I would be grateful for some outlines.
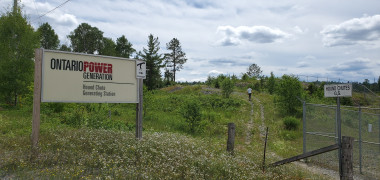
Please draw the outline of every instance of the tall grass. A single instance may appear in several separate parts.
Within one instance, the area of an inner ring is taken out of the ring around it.
[[[44,179],[77,179],[81,178],[92,179],[98,178],[105,179],[267,179],[302,179],[309,176],[318,179],[323,177],[306,173],[292,166],[286,166],[268,169],[264,174],[261,170],[262,153],[262,144],[258,137],[249,146],[244,143],[246,124],[250,116],[250,106],[247,101],[236,96],[226,99],[217,94],[204,94],[201,87],[190,87],[180,88],[175,91],[162,90],[145,92],[144,107],[144,131],[142,141],[136,141],[134,133],[135,105],[131,104],[100,105],[82,104],[65,104],[62,111],[58,107],[52,110],[44,106],[42,111],[41,122],[40,140],[37,158],[31,158],[30,144],[31,122],[31,112],[29,107],[24,110],[0,110],[0,178],[27,179],[31,178]],[[200,102],[202,131],[192,134],[185,128],[186,124],[185,118],[181,114],[182,104],[191,99],[196,99]],[[229,155],[225,149],[227,126],[227,122],[235,122],[237,130],[235,152],[234,156]],[[276,157],[270,156],[266,162],[276,162]],[[74,121],[77,117],[82,123],[71,124],[69,120]]]

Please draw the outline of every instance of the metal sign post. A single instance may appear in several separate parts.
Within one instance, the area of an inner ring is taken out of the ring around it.
[[[339,170],[340,178],[341,180],[343,176],[342,169],[342,154],[341,127],[341,121],[340,102],[340,97],[352,97],[352,84],[332,84],[330,85],[325,85],[324,88],[324,96],[327,97],[336,97],[337,99],[336,119],[337,125],[338,144],[339,148],[338,152],[339,160]]]
[[[141,140],[142,138],[142,133],[143,125],[142,127],[143,113],[143,79],[147,78],[146,77],[146,62],[144,61],[136,61],[136,77],[138,80],[138,102],[136,106],[136,139]]]

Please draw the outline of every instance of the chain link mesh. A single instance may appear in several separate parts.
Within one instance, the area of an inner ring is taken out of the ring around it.
[[[357,174],[361,173],[368,178],[380,179],[380,114],[378,109],[365,108],[361,109],[358,107],[341,107],[341,130],[342,136],[349,136],[354,137],[353,153],[353,159],[354,173]],[[332,106],[313,104],[306,104],[306,117],[305,121],[306,131],[306,151],[311,151],[337,143],[336,106]],[[339,170],[339,166],[338,151],[336,150],[309,158],[309,162],[317,164],[323,167],[333,169],[337,171]]]

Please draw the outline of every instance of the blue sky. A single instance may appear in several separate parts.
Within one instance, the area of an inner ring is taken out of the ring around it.
[[[114,0],[107,1],[89,0],[71,0],[61,7],[42,17],[38,17],[55,8],[67,0],[20,0],[24,11],[32,25],[36,28],[42,23],[47,22],[51,25],[58,35],[61,43],[69,45],[70,41],[65,37],[80,24],[84,22],[96,27],[103,31],[105,37],[109,37],[114,40],[124,34],[138,52],[147,45],[147,38],[150,33],[159,38],[161,45],[160,53],[167,53],[166,44],[173,38],[179,39],[187,56],[188,60],[183,69],[177,73],[176,78],[180,81],[205,81],[208,75],[229,74],[240,75],[245,72],[250,64],[255,63],[261,67],[264,75],[269,75],[272,71],[277,77],[286,74],[304,75],[298,77],[302,80],[306,79],[315,80],[311,76],[316,77],[320,80],[341,80],[362,82],[368,78],[372,84],[374,78],[377,82],[380,73],[380,1],[376,0],[332,0],[305,1],[301,0],[257,0],[253,1],[245,0],[224,1],[212,0]],[[0,12],[4,12],[13,5],[13,0],[0,0]]]

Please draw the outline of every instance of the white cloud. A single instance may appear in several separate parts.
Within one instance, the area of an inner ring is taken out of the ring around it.
[[[297,68],[301,68],[308,67],[311,65],[307,62],[301,61],[302,62],[297,62]]]
[[[77,26],[79,24],[77,19],[74,15],[70,14],[63,14],[59,13],[56,13],[52,14],[48,14],[47,16],[55,20],[57,24],[64,25],[72,27],[73,25],[74,27]]]
[[[208,74],[213,75],[223,74],[223,72],[216,70],[212,70],[208,72]]]
[[[233,27],[231,26],[219,26],[217,29],[217,33],[221,33],[224,37],[220,40],[218,42],[219,45],[224,46],[233,46],[238,45],[243,41],[247,41],[257,43],[271,43],[281,41],[291,36],[291,35],[281,30],[276,28],[272,28],[265,26],[250,26],[252,27],[244,26]]]
[[[63,3],[59,0],[22,0],[23,10],[34,28],[45,22],[49,23],[58,35],[62,44],[70,44],[67,35],[76,28],[80,23],[84,22],[104,32],[104,36],[115,40],[122,35],[126,36],[136,50],[141,51],[147,44],[147,38],[150,33],[159,38],[161,49],[158,53],[167,53],[166,44],[174,37],[179,39],[189,60],[184,64],[185,68],[176,74],[176,79],[183,81],[188,81],[207,78],[208,75],[231,74],[241,75],[251,63],[255,63],[262,67],[264,75],[268,75],[272,71],[278,76],[285,74],[294,74],[315,75],[332,78],[330,76],[363,82],[363,78],[371,79],[379,76],[380,45],[379,36],[379,13],[380,1],[373,1],[353,0],[343,6],[341,2],[324,0],[314,1],[298,1],[290,0],[286,1],[266,0],[247,1],[241,0],[219,2],[211,0],[156,0],[152,1],[124,0],[103,1],[91,0],[71,1],[40,18],[38,17]],[[4,13],[8,10],[12,10],[13,0],[0,0],[0,12]],[[321,38],[326,46],[339,46],[345,44],[359,44],[354,48],[345,47],[337,48],[328,48],[322,47]],[[359,63],[357,57],[364,57],[370,62]],[[362,75],[358,75],[355,65],[362,68],[369,67],[360,71]],[[334,71],[330,68],[343,69],[345,71]],[[368,16],[359,18],[361,14]]]
[[[332,46],[353,45],[358,44],[363,42],[367,42],[376,41],[380,40],[380,15],[376,15],[367,17],[360,18],[356,18],[349,20],[337,25],[330,25],[326,27],[320,32],[323,37],[323,42],[325,46]]]
[[[372,64],[372,61],[370,59],[366,58],[357,58],[357,59],[350,61],[345,62],[337,64],[329,68],[328,69],[328,70],[333,71],[353,71],[358,72],[368,70],[372,68],[374,66],[370,65]]]

